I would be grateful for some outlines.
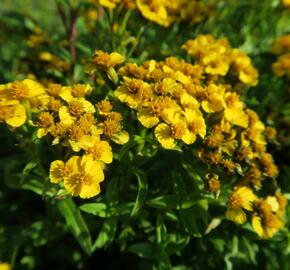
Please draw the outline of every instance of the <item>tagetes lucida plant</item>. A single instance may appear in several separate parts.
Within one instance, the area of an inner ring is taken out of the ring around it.
[[[171,225],[166,228],[162,220],[177,221],[180,234],[190,238],[213,230],[212,223],[205,221],[207,227],[202,232],[190,231],[188,224],[196,226],[196,219],[191,224],[191,216],[186,212],[198,204],[207,215],[212,209],[208,207],[213,202],[222,209],[221,214],[213,217],[218,227],[225,219],[244,227],[248,226],[259,238],[270,239],[286,225],[284,218],[287,200],[280,190],[276,181],[279,171],[272,156],[268,151],[268,142],[275,140],[276,130],[263,122],[255,111],[246,106],[245,93],[259,83],[259,74],[250,57],[240,49],[232,48],[227,38],[218,39],[210,35],[198,35],[186,41],[178,50],[187,60],[173,56],[165,50],[164,56],[132,58],[132,51],[121,50],[115,39],[110,46],[112,51],[105,52],[98,47],[89,59],[83,59],[81,69],[75,54],[77,50],[73,39],[61,45],[70,50],[72,60],[44,48],[54,41],[37,26],[27,40],[27,45],[32,51],[37,63],[52,74],[41,78],[28,69],[26,78],[0,85],[0,121],[17,137],[20,146],[32,155],[36,162],[33,168],[23,169],[33,171],[35,165],[43,180],[43,197],[57,204],[75,197],[77,202],[89,201],[79,207],[82,211],[110,219],[117,228],[117,217],[132,219],[143,213],[145,217],[136,227],[148,224],[149,217],[157,220],[156,242],[162,242],[161,232],[170,235]],[[99,17],[112,23],[109,35],[129,36],[123,28],[131,14],[157,24],[156,29],[168,28],[175,23],[199,23],[212,13],[212,6],[201,1],[125,0],[99,0],[90,2],[90,9],[82,14],[89,29],[93,29]],[[272,51],[278,57],[272,66],[274,74],[280,77],[289,77],[289,34],[275,40]],[[154,170],[163,175],[160,157],[168,157],[166,170],[167,186],[162,186],[163,177],[155,181],[149,179]],[[39,144],[51,153],[46,163],[40,160],[45,157],[35,150]],[[132,224],[131,232],[122,232],[121,237],[133,237],[137,232]],[[126,46],[131,42],[136,45],[140,41],[140,37],[129,37]],[[200,183],[195,185],[186,183],[184,170],[192,181]],[[76,74],[83,71],[88,75],[86,79],[79,79]],[[76,31],[72,14],[70,31]],[[76,231],[75,235],[83,248],[82,238]],[[272,192],[265,188],[269,181],[273,185]],[[132,195],[138,188],[136,201],[132,202]],[[137,177],[138,184],[131,182],[133,175]],[[153,205],[159,212],[147,211]],[[163,212],[165,204],[171,210],[167,213]],[[164,251],[168,243],[164,244],[160,250]],[[86,254],[90,254],[94,248],[90,247]],[[59,74],[63,74],[64,80],[58,79]],[[129,200],[123,206],[126,195]],[[150,243],[156,239],[148,237]],[[120,212],[115,214],[114,206]],[[172,156],[172,163],[168,162]]]
[[[216,195],[220,193],[224,181],[223,177],[238,176],[228,201],[228,209],[225,214],[227,218],[239,224],[246,223],[248,213],[252,218],[253,229],[262,237],[269,238],[283,226],[283,213],[286,203],[282,194],[260,198],[254,193],[262,187],[264,177],[276,178],[278,171],[271,155],[267,153],[265,133],[266,128],[255,112],[247,108],[237,91],[241,92],[243,88],[257,84],[258,73],[251,63],[250,58],[239,50],[231,48],[226,39],[217,40],[210,36],[199,35],[195,40],[189,40],[182,46],[194,60],[192,64],[171,56],[162,61],[150,60],[141,65],[133,63],[124,63],[125,58],[116,52],[109,54],[98,50],[91,62],[117,86],[113,94],[120,101],[136,112],[137,119],[145,128],[154,129],[155,138],[162,148],[170,150],[193,146],[193,156],[209,166],[209,173],[214,176],[207,179],[208,190]],[[57,184],[73,196],[78,196],[84,199],[94,197],[101,192],[100,183],[105,180],[104,167],[113,162],[112,143],[125,144],[129,139],[129,133],[122,128],[122,114],[114,111],[112,104],[107,98],[94,104],[89,100],[94,90],[90,85],[78,84],[71,86],[63,86],[59,84],[50,84],[46,87],[29,79],[1,85],[1,120],[13,128],[21,127],[27,123],[33,126],[39,139],[48,138],[52,146],[60,144],[70,151],[64,159],[52,161],[49,173],[51,183]],[[228,175],[219,175],[218,168],[222,168]],[[236,84],[232,83],[234,77]]]

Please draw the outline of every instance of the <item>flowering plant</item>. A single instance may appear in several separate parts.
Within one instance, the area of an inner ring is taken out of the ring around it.
[[[8,262],[18,269],[35,269],[43,266],[37,257],[48,246],[63,252],[65,260],[57,265],[64,270],[72,263],[78,269],[86,269],[111,252],[117,259],[103,267],[118,269],[120,261],[141,269],[201,269],[207,259],[209,268],[221,267],[231,269],[236,262],[241,267],[263,261],[263,253],[272,252],[271,243],[279,242],[289,246],[287,223],[287,202],[289,187],[285,182],[290,170],[286,163],[287,155],[283,152],[289,145],[287,124],[290,118],[288,100],[281,97],[288,95],[290,35],[280,28],[289,20],[286,0],[274,5],[271,0],[264,0],[264,9],[258,12],[259,23],[265,14],[273,13],[274,25],[283,35],[268,35],[261,30],[260,34],[268,43],[256,49],[252,34],[241,28],[245,40],[243,45],[233,30],[228,34],[223,27],[225,22],[235,22],[233,18],[243,8],[261,8],[250,1],[240,4],[210,1],[121,0],[56,0],[54,8],[64,28],[51,35],[36,20],[23,16],[15,20],[24,20],[25,42],[17,47],[20,51],[15,72],[3,72],[0,87],[0,117],[2,144],[1,166],[3,193],[0,198],[10,214],[20,214],[21,221],[8,218],[0,224],[0,248],[9,242],[8,247],[0,250],[0,269],[10,269]],[[11,228],[17,239],[10,236],[9,222],[16,222],[19,227]],[[3,25],[9,26],[9,13],[3,13]],[[241,16],[250,29],[256,22]],[[26,218],[22,216],[21,203],[25,211],[32,209]],[[282,154],[278,164],[274,160],[280,150]],[[10,199],[9,194],[19,197],[19,201]],[[213,248],[216,254],[203,255]],[[51,260],[59,259],[61,255],[49,256]],[[57,241],[67,239],[57,248]],[[263,66],[270,63],[271,58],[270,71]],[[3,39],[9,32],[3,31]],[[279,95],[271,101],[271,95]]]

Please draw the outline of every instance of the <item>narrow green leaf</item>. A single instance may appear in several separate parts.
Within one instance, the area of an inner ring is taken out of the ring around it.
[[[93,251],[100,248],[105,247],[107,247],[113,242],[117,228],[117,218],[113,217],[105,220],[97,238],[92,248]]]
[[[207,224],[207,212],[208,204],[207,200],[201,200],[198,202],[190,208],[180,210],[180,217],[187,231],[195,237],[202,237],[203,232],[206,230]]]
[[[80,206],[80,209],[84,212],[97,216],[104,218],[112,217],[115,216],[128,215],[131,213],[134,203],[129,203],[118,205],[110,205],[102,203],[87,203],[89,204],[84,204]]]
[[[64,218],[68,227],[82,248],[84,252],[88,255],[89,255],[93,252],[92,245],[91,236],[86,223],[85,222],[79,210],[71,198],[67,198],[67,199],[59,201],[57,204],[58,208],[60,212]]]
[[[136,169],[134,171],[135,176],[136,175],[138,182],[138,192],[137,196],[133,209],[131,213],[131,216],[133,216],[137,215],[140,210],[143,206],[145,202],[147,194],[148,187],[147,178],[144,172]]]
[[[147,259],[154,260],[158,258],[158,254],[156,253],[157,249],[158,248],[154,245],[149,243],[140,243],[132,245],[131,245],[128,250],[133,253],[142,258]]]

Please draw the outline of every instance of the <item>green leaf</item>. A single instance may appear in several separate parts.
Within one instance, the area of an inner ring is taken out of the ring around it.
[[[187,231],[195,237],[202,237],[202,235],[206,228],[207,222],[207,217],[208,201],[206,200],[201,200],[191,207],[192,208],[184,209],[180,210],[180,217]]]
[[[50,190],[48,188],[47,184],[43,178],[38,176],[32,175],[26,175],[18,173],[6,173],[4,179],[5,177],[5,182],[8,187],[18,189],[30,190],[39,195],[53,196],[54,193]]]
[[[114,218],[109,218],[105,220],[100,231],[98,236],[94,244],[92,249],[93,251],[100,248],[104,247],[108,247],[113,241],[116,233],[117,227],[117,218],[113,217]]]
[[[85,222],[79,210],[71,198],[67,198],[67,199],[59,201],[57,204],[58,208],[60,212],[64,218],[68,227],[86,254],[89,255],[93,252],[92,245],[91,236],[86,223]]]
[[[153,260],[158,259],[157,252],[156,254],[157,249],[158,248],[154,245],[150,243],[136,243],[138,244],[134,244],[129,247],[128,250],[133,253],[142,258],[147,259]]]
[[[140,210],[143,206],[145,202],[147,194],[148,187],[147,178],[144,172],[136,169],[134,171],[135,176],[136,175],[138,182],[138,192],[136,200],[133,208],[131,214],[131,216],[133,216],[137,215]]]
[[[157,219],[156,230],[156,241],[158,245],[165,245],[165,242],[167,238],[167,229],[165,225],[161,216],[162,215],[158,215]]]
[[[112,217],[115,216],[128,215],[131,213],[134,203],[129,203],[118,205],[110,205],[102,203],[87,203],[89,204],[84,204],[80,206],[80,209],[84,212],[97,216],[104,218]]]
[[[193,194],[188,194],[183,196],[185,197],[181,199],[179,195],[167,195],[161,196],[151,199],[146,202],[147,205],[153,208],[162,209],[178,209],[176,210],[190,208],[197,203],[202,199],[201,195],[197,195],[196,193],[191,193]]]
[[[177,209],[179,206],[179,202],[178,198],[180,198],[176,195],[163,195],[165,196],[161,196],[148,200],[146,203],[147,205],[153,208],[162,209]]]

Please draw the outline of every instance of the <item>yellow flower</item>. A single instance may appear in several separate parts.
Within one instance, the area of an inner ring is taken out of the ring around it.
[[[98,0],[98,4],[104,7],[112,9],[116,8],[117,4],[121,2],[121,0]]]
[[[285,54],[281,55],[275,63],[273,63],[272,68],[275,75],[281,77],[285,75],[289,77],[290,77],[290,53]]]
[[[49,97],[46,92],[43,86],[35,81],[30,79],[26,79],[22,81],[17,81],[4,85],[0,85],[0,98],[3,102],[4,100],[9,101],[16,101],[15,103],[21,103],[25,106],[26,110],[37,110],[43,108],[47,105],[49,101]],[[17,109],[21,110],[18,107]]]
[[[225,102],[224,97],[225,89],[223,86],[212,84],[211,84],[207,87],[206,92],[206,99],[201,102],[201,105],[204,111],[208,113],[218,112],[224,109],[226,105]]]
[[[109,143],[106,141],[96,140],[95,138],[94,144],[90,147],[86,148],[85,151],[87,155],[92,155],[93,159],[97,161],[101,161],[107,164],[112,163],[113,159],[112,149]]]
[[[227,210],[225,216],[226,214],[227,219],[234,221],[235,223],[242,224],[246,222],[246,215],[244,211],[242,210],[244,209],[248,211],[253,211],[253,208],[252,203],[257,200],[256,196],[250,188],[245,186],[244,186],[236,188],[233,193],[231,195],[229,201],[229,209]]]
[[[41,112],[38,116],[39,121],[35,125],[40,127],[37,132],[37,137],[40,138],[41,138],[47,135],[54,127],[54,116],[47,112]]]
[[[102,130],[95,125],[95,119],[92,114],[88,113],[82,115],[79,119],[68,127],[68,142],[70,145],[73,151],[78,152],[82,149],[85,149],[93,145],[93,138],[99,138],[99,136],[102,132]]]
[[[121,145],[127,143],[129,139],[129,135],[127,131],[123,130],[121,124],[122,119],[122,115],[119,113],[115,112],[111,112],[107,114],[106,115],[106,119],[102,124],[101,122],[98,126],[104,135],[109,138],[116,143]]]
[[[249,119],[247,114],[245,113],[244,108],[245,107],[244,103],[240,101],[239,97],[236,93],[228,92],[225,95],[226,107],[224,111],[224,116],[226,120],[235,125],[241,126],[242,127],[247,128],[249,124]]]
[[[192,40],[188,40],[182,47],[182,49],[185,49],[189,55],[196,59],[198,64],[199,64],[205,68],[205,72],[209,74],[216,75],[220,75],[225,76],[229,70],[230,64],[230,57],[229,59],[230,48],[228,43],[226,39],[215,40],[212,36],[208,35],[199,35],[196,39]]]
[[[278,55],[289,52],[290,50],[290,34],[288,34],[280,37],[274,41],[272,49],[272,52]],[[289,8],[290,6],[290,0],[285,0],[288,1],[289,1]]]
[[[176,145],[172,136],[172,134],[170,126],[164,123],[160,123],[155,129],[155,135],[158,141],[162,146],[163,148],[168,149],[173,149]]]
[[[151,92],[150,85],[141,80],[135,79],[129,79],[131,78],[124,77],[124,84],[120,86],[116,89],[114,93],[117,98],[122,102],[127,104],[129,107],[134,109],[138,107],[142,101],[144,94],[144,92],[149,91]]]
[[[79,196],[82,198],[90,198],[95,196],[100,193],[100,182],[104,181],[103,167],[101,163],[97,161],[94,161],[91,155],[85,155],[82,157],[74,156],[68,160],[67,165],[71,167],[73,171],[69,175],[64,178],[64,185],[67,191],[74,196]]]
[[[203,140],[206,134],[206,126],[202,113],[197,109],[193,110],[195,109],[186,108],[183,113],[184,117],[185,117],[185,121],[187,125],[187,130],[183,137],[182,136],[182,141],[186,143],[186,144],[190,144],[194,143],[196,139],[196,135],[199,135]]]
[[[50,169],[49,174],[51,184],[52,183],[58,183],[60,182],[71,173],[72,173],[72,168],[68,165],[63,162],[64,161],[58,160],[54,160],[50,165]]]
[[[12,266],[8,263],[0,263],[0,270],[12,270]]]
[[[166,1],[164,0],[136,0],[137,7],[140,11],[143,16],[147,19],[163,26],[167,27],[171,24],[172,20],[168,15],[165,5]]]
[[[279,202],[276,197],[272,196],[268,196],[267,198],[263,199],[261,199],[255,203],[255,207],[256,211],[253,216],[252,219],[252,225],[255,232],[261,237],[266,239],[270,238],[275,234],[284,226],[284,222],[282,216],[278,214],[278,213],[280,206]]]
[[[253,86],[257,85],[258,81],[258,71],[253,67],[251,63],[251,59],[244,53],[238,49],[232,49],[231,54],[232,64],[234,69],[238,74],[239,80],[245,84],[248,85]]]
[[[151,101],[146,104],[142,108],[138,109],[137,116],[138,119],[143,126],[147,128],[151,128],[155,126],[159,123],[160,119],[162,119],[167,122],[170,122],[170,118],[171,120],[175,113],[180,113],[181,109],[178,105],[173,99],[166,97],[159,97],[154,100]]]
[[[120,130],[120,131],[116,133],[112,136],[111,137],[110,139],[114,142],[118,144],[122,145],[128,142],[129,140],[129,134],[128,132],[124,130]]]
[[[26,119],[26,112],[25,108],[22,104],[18,104],[12,101],[2,100],[0,100],[0,122],[5,122],[9,125],[13,127],[19,127],[23,125],[25,123]]]
[[[287,8],[290,8],[290,0],[281,0],[282,4]]]
[[[109,54],[100,50],[96,50],[94,54],[94,58],[93,62],[99,69],[107,71],[106,70],[110,69],[108,68],[112,68],[119,64],[122,64],[125,60],[124,56],[116,52],[113,52]]]
[[[69,126],[75,122],[80,116],[86,113],[94,113],[95,109],[93,105],[88,101],[83,98],[74,98],[69,101],[68,106],[62,106],[59,110],[59,114],[60,122],[67,126]]]

